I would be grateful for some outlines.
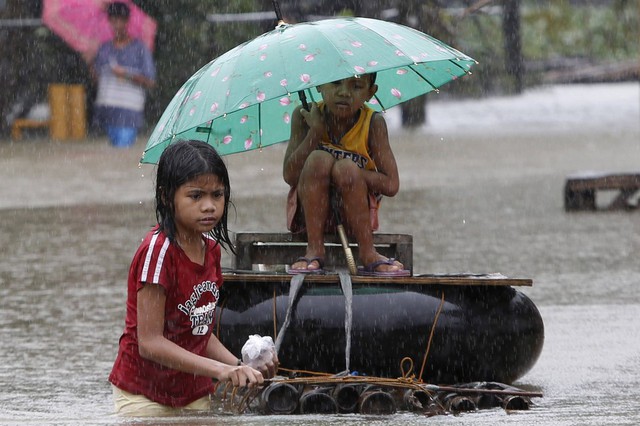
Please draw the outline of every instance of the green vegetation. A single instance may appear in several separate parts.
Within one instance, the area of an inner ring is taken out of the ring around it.
[[[638,58],[640,41],[640,8],[635,1],[617,0],[606,6],[574,6],[565,0],[551,3],[543,8],[534,4],[526,5],[522,10],[523,44],[525,57],[532,60],[545,59],[555,56],[588,58],[594,62],[601,62],[623,60]]]
[[[543,70],[556,66],[559,62],[589,64],[601,64],[638,59],[640,55],[640,7],[635,0],[615,0],[597,5],[592,2],[571,2],[567,0],[545,1],[523,0],[520,12],[522,53],[526,72],[524,84],[531,85],[540,82]],[[487,92],[508,91],[508,77],[505,71],[505,59],[501,15],[497,13],[487,13],[482,11],[456,21],[454,18],[450,25],[455,25],[456,47],[473,57],[480,62],[474,73],[474,77],[460,90],[469,95],[480,95]]]
[[[540,82],[546,69],[572,63],[585,64],[603,64],[633,60],[640,58],[640,6],[637,0],[582,1],[558,0],[521,0],[521,41],[525,72],[524,85],[534,85]],[[226,2],[215,0],[133,0],[158,21],[155,56],[158,72],[158,86],[150,95],[147,105],[147,121],[154,124],[177,90],[194,72],[214,58],[234,47],[273,28],[274,20],[242,22],[211,22],[210,15],[251,12],[267,10],[272,3],[259,0],[238,0]],[[0,78],[5,88],[5,96],[0,101],[0,116],[5,118],[13,106],[25,100],[39,101],[46,98],[46,89],[50,82],[78,83],[86,84],[89,95],[93,89],[86,65],[77,53],[46,28],[29,26],[0,30]],[[513,79],[507,72],[500,1],[496,0],[481,10],[464,17],[457,16],[446,9],[438,9],[436,0],[422,0],[419,5],[424,15],[425,31],[475,58],[480,64],[472,70],[474,76],[445,88],[444,95],[481,96],[488,93],[513,91]],[[7,0],[5,10],[0,9],[0,18],[37,18],[41,12],[41,0]],[[302,7],[318,1],[291,2],[290,7]],[[0,121],[0,132],[7,132],[6,121]],[[377,7],[384,8],[396,3],[390,0]],[[407,15],[415,16],[417,8]],[[339,3],[327,0],[326,5]],[[394,0],[404,5],[405,0]],[[345,9],[342,14],[352,13]]]

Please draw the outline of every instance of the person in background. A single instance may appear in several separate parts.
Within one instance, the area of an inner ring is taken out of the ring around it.
[[[245,365],[221,343],[213,333],[216,307],[223,278],[221,268],[221,247],[234,249],[227,230],[228,207],[230,202],[230,186],[228,172],[223,161],[213,147],[201,141],[181,140],[167,147],[159,160],[156,182],[156,225],[146,234],[132,260],[128,277],[125,329],[119,341],[119,351],[108,381],[112,382],[116,413],[129,416],[156,416],[175,415],[185,410],[209,410],[211,405],[210,395],[214,392],[214,381],[229,382],[234,386],[255,387],[276,374],[278,361],[275,353],[252,367]]]
[[[287,206],[287,226],[292,233],[306,230],[308,243],[305,255],[297,259],[288,272],[292,274],[322,272],[324,262],[324,233],[335,232],[336,224],[334,208],[344,220],[345,229],[357,239],[360,261],[364,265],[358,269],[358,275],[389,276],[405,276],[410,274],[398,260],[386,258],[377,252],[373,243],[373,232],[377,226],[377,212],[379,196],[394,196],[399,188],[399,176],[396,162],[389,143],[385,118],[364,104],[376,93],[375,73],[335,81],[317,87],[323,99],[319,104],[313,103],[310,112],[301,107],[295,109],[291,122],[291,136],[285,155],[283,167],[283,179],[291,186]]]
[[[146,91],[154,87],[156,71],[151,53],[141,40],[130,37],[127,30],[130,13],[130,7],[124,2],[113,2],[108,5],[107,12],[114,35],[113,39],[101,45],[91,69],[94,79],[97,83],[97,91],[95,103],[94,120],[96,124],[105,130],[113,146],[118,147],[130,147],[135,143],[138,131],[143,123]]]

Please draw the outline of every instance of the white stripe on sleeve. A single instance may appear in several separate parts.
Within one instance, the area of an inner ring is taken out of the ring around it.
[[[142,282],[147,282],[147,278],[149,269],[149,266],[151,259],[153,251],[158,234],[154,233],[151,240],[149,244],[148,250],[146,255],[140,280]]]
[[[159,282],[159,276],[162,269],[162,267],[165,255],[170,243],[169,239],[167,238],[166,238],[163,244],[157,260],[156,267],[154,273],[153,279],[152,283],[158,284]]]

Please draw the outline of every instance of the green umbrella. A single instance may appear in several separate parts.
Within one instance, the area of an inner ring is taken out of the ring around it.
[[[299,92],[314,100],[319,100],[319,93],[313,89],[319,85],[367,73],[377,72],[378,91],[369,104],[375,109],[383,110],[433,90],[468,73],[475,60],[434,38],[417,30],[394,23],[365,18],[341,18],[294,24],[280,23],[275,29],[237,47],[210,62],[194,74],[179,90],[167,107],[151,135],[141,159],[142,163],[157,163],[163,149],[176,139],[198,139],[213,145],[221,155],[242,152],[286,141],[290,134],[290,118],[295,107],[300,104]]]

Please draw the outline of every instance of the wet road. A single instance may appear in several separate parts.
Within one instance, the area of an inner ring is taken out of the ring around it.
[[[554,87],[531,91],[521,97],[429,104],[429,126],[409,133],[398,128],[397,112],[389,111],[387,119],[403,185],[397,197],[385,200],[381,212],[381,231],[414,234],[414,270],[424,273],[459,272],[492,273],[533,279],[534,287],[521,289],[538,305],[545,323],[545,346],[537,365],[516,384],[544,391],[533,410],[507,415],[502,409],[426,420],[414,414],[397,414],[392,420],[409,424],[428,424],[609,425],[640,425],[640,300],[640,268],[636,259],[640,248],[640,212],[564,213],[562,191],[566,175],[579,171],[640,171],[640,91],[637,84]],[[33,139],[18,143],[0,142],[0,342],[0,424],[124,424],[112,414],[110,389],[106,379],[117,350],[117,340],[123,328],[127,265],[141,237],[154,221],[152,200],[153,166],[136,167],[143,143],[130,150],[115,151],[102,139],[73,143],[55,143]],[[233,231],[284,231],[284,202],[287,189],[279,176],[284,145],[228,158],[235,208],[230,225]],[[357,424],[366,420],[359,416],[236,417],[215,415],[207,417],[177,418],[162,424]],[[157,418],[141,424],[158,424]]]

